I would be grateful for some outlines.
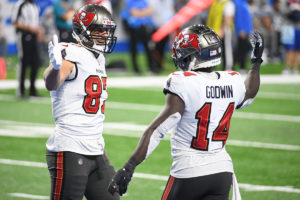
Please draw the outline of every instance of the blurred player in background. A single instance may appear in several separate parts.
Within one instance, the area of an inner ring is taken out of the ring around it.
[[[105,143],[102,135],[103,127],[105,104],[108,95],[106,88],[107,75],[105,68],[105,61],[104,54],[113,52],[117,39],[114,35],[116,26],[108,10],[100,5],[90,4],[92,5],[85,5],[76,12],[73,18],[73,35],[79,44],[69,43],[58,43],[57,36],[54,36],[53,41],[49,43],[49,48],[50,66],[44,71],[44,78],[46,87],[50,92],[52,103],[53,117],[56,124],[56,128],[48,140],[46,145],[47,149],[47,163],[51,178],[51,199],[67,199],[80,200],[85,196],[88,200],[111,199],[119,199],[119,195],[111,196],[107,190],[108,184],[115,172],[105,153]]]
[[[65,42],[74,42],[75,44],[76,40],[72,37],[72,31],[73,33],[72,26],[72,18],[76,10],[75,11],[74,5],[74,1],[70,0],[55,0],[53,3],[53,7],[55,18],[55,24],[57,29],[59,33],[59,37],[60,41]]]
[[[233,49],[232,45],[233,41],[234,21],[235,11],[236,9],[234,4],[232,0],[217,0],[213,2],[213,3],[210,7],[208,13],[207,22],[207,26],[211,27],[218,35],[221,38],[223,46],[223,51],[222,55],[223,63],[222,61],[223,66],[223,70],[232,70],[233,66]]]
[[[263,37],[258,33],[251,34],[250,41],[254,49],[252,55],[252,65],[244,82],[239,73],[231,71],[213,71],[213,68],[221,63],[222,45],[219,36],[211,29],[203,25],[193,25],[185,29],[177,36],[173,45],[173,52],[172,56],[176,67],[184,70],[170,74],[165,86],[166,102],[161,112],[145,131],[134,153],[125,165],[115,175],[108,189],[112,194],[116,192],[123,195],[126,191],[136,166],[149,156],[169,130],[175,128],[171,136],[171,152],[173,160],[169,179],[161,199],[183,200],[210,199],[222,200],[228,199],[230,188],[233,183],[234,190],[233,194],[238,200],[240,196],[231,158],[225,149],[225,145],[229,131],[231,117],[235,109],[240,109],[251,104],[258,91],[260,83],[260,66],[262,62],[261,58],[264,48]]]
[[[40,30],[39,23],[39,8],[33,0],[21,0],[17,2],[14,10],[12,18],[12,23],[16,26],[18,54],[19,62],[17,73],[18,71],[18,79],[19,83],[17,91],[17,98],[23,98],[25,93],[25,83],[26,71],[27,67],[30,67],[30,89],[29,96],[38,96],[37,91],[35,85],[35,81],[37,76],[39,64],[40,60],[39,61],[38,40],[38,34]]]

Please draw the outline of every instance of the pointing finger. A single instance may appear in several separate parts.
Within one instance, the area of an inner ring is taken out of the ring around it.
[[[58,38],[56,34],[54,34],[53,37],[53,44],[54,46],[58,46]]]
[[[51,40],[48,44],[48,49],[53,48],[53,42]]]

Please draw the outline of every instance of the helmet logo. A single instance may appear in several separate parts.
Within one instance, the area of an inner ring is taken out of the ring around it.
[[[94,19],[95,15],[95,13],[88,13],[84,11],[79,11],[81,12],[78,12],[75,16],[73,20],[73,23],[79,23],[81,21],[85,26],[89,26],[93,19]]]
[[[198,50],[200,50],[198,36],[195,34],[184,34],[186,35],[180,34],[178,41],[179,39],[179,48],[185,48],[192,47]]]

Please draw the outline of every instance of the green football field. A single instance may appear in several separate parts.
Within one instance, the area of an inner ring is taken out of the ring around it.
[[[300,200],[300,84],[262,84],[258,95],[253,104],[247,108],[235,112],[232,117],[229,137],[226,148],[233,160],[236,174],[243,200]],[[45,143],[54,126],[49,95],[47,91],[43,89],[39,91],[42,97],[22,100],[15,98],[15,89],[0,89],[0,200],[49,199],[50,181],[45,162]],[[159,112],[164,103],[164,96],[162,92],[162,87],[129,88],[109,87],[109,96],[105,111],[106,117],[104,128],[104,136],[106,143],[106,152],[112,164],[118,169],[124,164],[134,150],[143,131]],[[130,184],[127,194],[120,199],[131,200],[155,200],[161,198],[172,161],[170,154],[170,144],[167,139],[162,141],[152,155],[143,163],[136,168],[135,176]]]

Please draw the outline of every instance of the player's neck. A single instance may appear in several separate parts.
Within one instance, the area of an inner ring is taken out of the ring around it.
[[[194,71],[196,72],[202,72],[209,73],[213,72],[213,67],[208,67],[210,68],[201,68]]]
[[[219,79],[219,75],[218,73],[213,71],[213,67],[209,67],[211,68],[201,68],[194,71],[209,79],[213,79],[215,80]]]

